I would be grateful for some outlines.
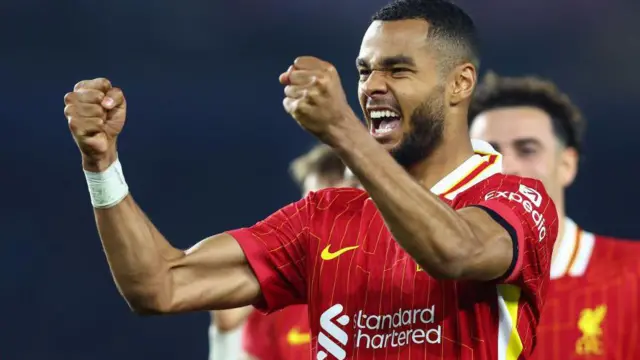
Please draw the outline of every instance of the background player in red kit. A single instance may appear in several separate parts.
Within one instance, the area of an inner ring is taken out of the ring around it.
[[[311,336],[308,319],[307,305],[292,305],[270,315],[255,311],[252,306],[241,308],[216,311],[212,315],[212,324],[216,329],[216,336],[211,342],[210,346],[212,350],[210,360],[235,360],[240,358],[239,352],[246,354],[246,358],[264,360],[272,359],[276,360],[299,359],[309,358]],[[307,153],[297,158],[291,163],[290,170],[292,177],[302,191],[302,197],[307,196],[310,192],[332,187],[352,186],[356,184],[352,178],[345,180],[345,167],[342,161],[332,149],[324,144],[316,146]],[[243,339],[233,336],[235,331],[243,327]],[[215,346],[221,346],[221,351],[215,350]],[[227,342],[225,339],[228,335],[232,335]]]
[[[547,291],[551,251],[557,235],[557,212],[540,181],[501,174],[501,157],[485,142],[472,142],[468,134],[468,106],[475,87],[478,58],[474,23],[461,9],[443,0],[406,0],[393,2],[377,13],[364,36],[357,61],[360,76],[359,96],[368,131],[349,106],[335,67],[314,57],[300,57],[279,79],[285,87],[284,107],[301,126],[334,149],[366,189],[330,189],[312,193],[253,226],[215,235],[184,251],[172,247],[140,209],[129,193],[116,152],[116,138],[124,126],[126,102],[121,92],[104,79],[82,81],[65,98],[65,113],[83,157],[83,165],[99,230],[108,261],[119,290],[134,310],[143,313],[169,313],[230,308],[251,304],[269,313],[294,304],[309,303],[312,349],[314,359],[527,359],[532,351],[538,319]],[[224,205],[212,206],[212,213],[224,211]]]
[[[470,110],[471,136],[488,141],[503,154],[503,166],[506,173],[541,179],[555,203],[559,213],[560,232],[552,255],[550,292],[543,312],[542,321],[538,329],[536,358],[543,360],[597,359],[636,359],[640,357],[640,325],[640,243],[592,234],[584,230],[566,216],[564,191],[573,181],[576,175],[584,125],[584,120],[578,108],[552,82],[534,77],[511,78],[488,74],[477,91]]]

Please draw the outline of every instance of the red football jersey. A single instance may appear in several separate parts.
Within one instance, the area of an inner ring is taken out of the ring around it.
[[[454,209],[476,206],[482,207],[511,233],[514,240],[514,262],[503,278],[490,282],[438,280],[421,270],[410,256],[394,240],[377,208],[366,192],[358,189],[329,189],[318,192],[285,207],[254,226],[229,232],[238,240],[261,285],[262,299],[255,307],[267,313],[292,304],[309,303],[313,359],[474,359],[527,359],[531,351],[539,314],[543,304],[548,284],[551,252],[557,235],[557,215],[555,207],[539,181],[501,174],[501,155],[477,153],[430,189]],[[475,142],[473,147],[482,146],[485,152],[489,144]]]
[[[565,230],[552,262],[550,290],[538,330],[535,358],[542,360],[603,359],[609,360],[640,359],[640,253],[640,242],[610,238],[592,234],[581,229],[568,218],[565,222]]]
[[[311,333],[308,318],[307,305],[293,305],[268,315],[255,311],[251,313],[244,327],[243,340],[243,348],[244,352],[259,360],[297,360],[309,358],[310,354]]]

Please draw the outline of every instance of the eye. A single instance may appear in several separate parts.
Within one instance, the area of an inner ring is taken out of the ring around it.
[[[367,69],[360,69],[358,70],[359,76],[360,81],[365,81],[368,77],[370,75],[371,71]]]
[[[392,75],[397,76],[407,75],[408,74],[413,72],[409,69],[405,68],[392,68],[391,71]]]
[[[523,147],[518,150],[520,156],[525,157],[529,157],[534,155],[538,152],[537,151],[535,148],[531,147]]]

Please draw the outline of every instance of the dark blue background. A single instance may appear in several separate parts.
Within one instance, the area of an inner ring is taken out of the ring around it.
[[[178,247],[185,247],[210,234],[252,223],[299,195],[285,171],[289,161],[314,143],[281,108],[282,90],[276,79],[297,55],[312,54],[333,62],[341,73],[347,91],[354,105],[357,78],[353,63],[370,15],[385,2],[379,0],[229,1],[83,1],[7,0],[0,2],[0,123],[0,183],[2,191],[0,214],[0,359],[110,360],[115,359],[205,359],[207,354],[206,313],[162,318],[139,318],[131,314],[114,286],[97,237],[78,152],[68,132],[63,112],[63,96],[78,80],[105,75],[126,91],[130,109],[125,133],[121,137],[120,153],[127,178],[138,201],[165,235]],[[586,155],[576,184],[569,193],[569,213],[589,230],[622,236],[640,237],[637,215],[638,183],[637,104],[640,93],[637,65],[640,3],[621,0],[599,1],[572,0],[556,1],[468,0],[460,2],[475,18],[484,38],[483,66],[509,75],[538,74],[551,77],[581,105],[589,120]]]

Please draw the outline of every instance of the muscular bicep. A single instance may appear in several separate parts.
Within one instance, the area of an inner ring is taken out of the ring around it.
[[[170,260],[172,292],[171,313],[179,312],[233,308],[253,304],[260,296],[260,287],[256,277],[249,266],[246,256],[237,241],[230,234],[222,233],[203,240],[191,248],[185,251],[183,256],[178,259]]]
[[[514,241],[516,235],[509,224],[491,210],[478,206],[472,206],[458,210],[458,214],[465,220],[479,245],[472,256],[468,256],[464,269],[463,278],[470,278],[474,280],[488,281],[497,279],[502,277],[509,272],[514,262],[514,246],[517,246],[517,241]]]

